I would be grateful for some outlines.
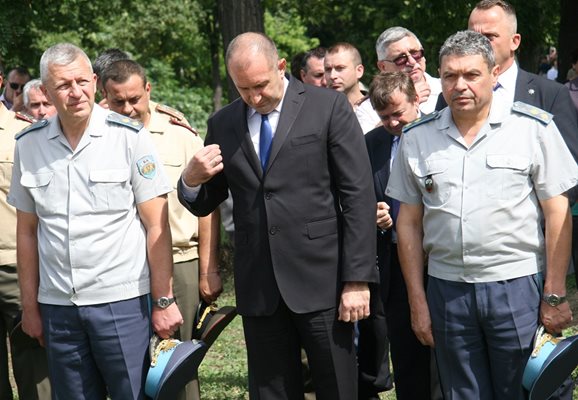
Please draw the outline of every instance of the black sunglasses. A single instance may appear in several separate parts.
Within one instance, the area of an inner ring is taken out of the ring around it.
[[[19,84],[15,82],[9,82],[9,85],[12,90],[18,90],[24,87],[25,84]]]
[[[398,66],[403,66],[407,64],[410,55],[416,62],[419,62],[424,56],[424,49],[419,49],[421,50],[417,50],[409,51],[409,53],[405,53],[400,55],[399,56],[392,60],[382,60],[393,63]]]

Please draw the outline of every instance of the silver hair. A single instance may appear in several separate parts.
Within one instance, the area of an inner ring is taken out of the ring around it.
[[[446,39],[439,52],[439,63],[441,67],[443,57],[452,55],[461,56],[481,55],[490,70],[495,66],[495,59],[492,47],[490,41],[483,35],[474,31],[464,30],[466,31],[459,31]]]
[[[398,41],[406,37],[411,37],[415,39],[420,47],[422,47],[421,43],[415,34],[409,30],[403,27],[398,26],[389,28],[380,34],[377,40],[375,45],[377,56],[378,61],[386,60],[389,45]]]
[[[80,57],[86,60],[92,74],[93,73],[91,62],[86,53],[78,47],[69,43],[59,43],[47,49],[43,54],[40,61],[40,77],[43,84],[45,84],[48,77],[48,70],[50,65],[67,65],[73,62]]]
[[[28,81],[25,85],[23,89],[23,103],[26,108],[27,106],[28,108],[30,99],[29,98],[29,93],[31,89],[41,90],[42,83],[40,79],[35,79]]]

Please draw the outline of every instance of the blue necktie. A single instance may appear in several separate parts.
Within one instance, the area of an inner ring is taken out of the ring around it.
[[[393,139],[391,150],[390,159],[390,174],[391,172],[391,168],[393,164],[393,162],[396,156],[399,143],[399,136],[394,136]],[[391,211],[391,215],[395,225],[399,212],[400,207],[400,203],[397,199],[392,199]]]
[[[259,154],[263,170],[265,170],[269,157],[271,148],[272,138],[272,129],[268,119],[268,114],[261,114],[262,118],[260,130],[260,135]]]

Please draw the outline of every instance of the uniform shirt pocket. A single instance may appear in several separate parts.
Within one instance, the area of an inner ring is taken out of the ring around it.
[[[163,163],[165,171],[170,182],[173,188],[173,189],[177,189],[177,185],[184,167],[184,160],[172,158],[168,155],[161,155],[161,159],[164,160]]]
[[[486,164],[489,171],[489,178],[486,186],[488,197],[501,200],[508,200],[520,196],[524,189],[529,183],[530,158],[526,156],[511,154],[488,154],[486,157]]]
[[[129,182],[130,172],[128,168],[118,169],[96,170],[90,172],[89,178],[90,182],[89,186],[92,196],[93,208],[100,211],[105,210],[116,211],[129,209],[132,205],[134,200]]]
[[[456,185],[451,181],[451,176],[448,170],[449,166],[449,159],[426,159],[416,161],[412,167],[412,171],[420,189],[423,199],[425,205],[432,207],[438,207],[446,204],[452,193],[452,188]]]
[[[0,152],[0,189],[6,193],[8,192],[10,186],[12,173],[13,165],[12,157],[5,156]]]
[[[44,215],[53,213],[59,208],[59,202],[65,201],[57,195],[54,183],[54,172],[44,172],[42,173],[23,173],[20,180],[20,184],[27,189],[34,200],[35,205],[38,215]]]

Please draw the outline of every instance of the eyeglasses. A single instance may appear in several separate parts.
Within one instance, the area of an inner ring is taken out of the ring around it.
[[[407,64],[410,55],[415,61],[415,62],[419,62],[424,56],[424,51],[425,50],[422,49],[418,50],[413,50],[408,52],[410,53],[405,53],[400,55],[394,59],[392,60],[382,60],[393,63],[397,66],[403,66]]]
[[[15,82],[9,82],[9,85],[12,90],[18,90],[24,87],[26,85],[24,84],[19,84]]]

